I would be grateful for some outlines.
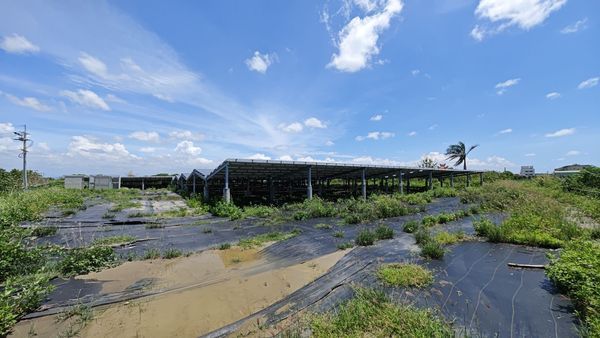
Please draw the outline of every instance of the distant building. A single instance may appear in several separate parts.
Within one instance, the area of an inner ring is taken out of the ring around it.
[[[530,165],[531,166],[521,166],[520,175],[521,176],[528,178],[531,178],[535,176],[535,171],[534,167]]]
[[[587,165],[571,164],[573,165],[568,165],[558,168],[554,169],[554,175],[557,176],[561,177],[573,175],[578,173],[582,170],[586,168],[592,167],[591,165]]]
[[[89,182],[90,180],[88,176],[84,175],[69,175],[64,177],[64,187],[68,189],[84,189],[89,188]]]
[[[94,188],[95,189],[113,189],[113,180],[111,176],[99,175],[95,175],[97,176],[92,176],[90,182],[90,186]]]

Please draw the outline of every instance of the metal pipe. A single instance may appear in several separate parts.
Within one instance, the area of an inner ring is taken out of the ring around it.
[[[307,191],[307,197],[310,201],[313,197],[312,180],[312,168],[310,165],[308,168],[308,172]]]
[[[366,169],[363,169],[362,172],[362,196],[363,200],[366,200],[367,194],[366,177]]]

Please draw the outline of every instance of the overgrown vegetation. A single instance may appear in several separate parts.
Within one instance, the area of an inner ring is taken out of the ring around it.
[[[359,232],[355,240],[356,245],[363,246],[369,246],[374,244],[378,240],[390,239],[394,237],[394,231],[389,226],[385,225],[380,225],[373,231],[368,229],[364,229]]]
[[[561,290],[569,295],[573,300],[584,323],[584,335],[592,337],[600,337],[600,243],[589,241],[573,241],[565,246],[558,257],[551,258],[550,263],[547,269],[547,275]]]
[[[377,271],[377,277],[384,282],[389,285],[403,287],[421,287],[430,284],[433,280],[433,276],[430,271],[416,264],[396,263],[382,265]]]
[[[117,260],[117,258],[113,250],[110,246],[94,246],[90,247],[76,248],[67,251],[63,258],[58,263],[57,267],[61,274],[67,276],[72,276],[100,270],[107,267],[113,266]]]
[[[32,229],[32,236],[41,237],[53,236],[57,233],[58,229],[56,226],[40,226]]]
[[[105,246],[124,245],[136,241],[136,238],[132,236],[128,235],[118,235],[116,236],[111,236],[99,238],[95,239],[92,243],[92,245],[97,246]]]
[[[356,289],[354,298],[341,305],[337,311],[313,316],[310,320],[309,324],[313,337],[454,337],[454,333],[450,325],[429,310],[418,309],[408,305],[395,305],[380,291],[368,289]]]

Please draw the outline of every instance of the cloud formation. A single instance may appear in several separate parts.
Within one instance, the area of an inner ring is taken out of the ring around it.
[[[68,90],[64,90],[60,92],[61,95],[66,97],[73,102],[83,106],[95,109],[99,109],[107,111],[110,111],[111,109],[107,103],[99,96],[94,92],[90,90],[84,89],[80,89],[76,92]]]
[[[140,131],[136,131],[129,134],[129,138],[135,139],[140,141],[151,142],[158,142],[160,141],[160,137],[158,133],[153,131],[151,132]]]
[[[354,139],[360,141],[367,140],[365,139],[377,140],[381,140],[391,138],[395,136],[396,135],[392,132],[380,131],[373,131],[375,132],[370,132],[365,136],[358,136]]]
[[[515,79],[510,79],[496,84],[495,87],[497,90],[497,95],[503,95],[507,90],[509,88],[516,85],[520,82],[521,78],[513,78]]]
[[[17,105],[33,109],[42,112],[46,112],[52,110],[51,107],[41,103],[37,98],[33,97],[26,97],[22,98],[22,99],[10,94],[0,92],[0,94],[4,94],[7,99],[14,104]]]
[[[40,48],[32,43],[23,36],[16,34],[12,34],[14,35],[5,36],[0,43],[0,49],[2,49],[8,53],[19,54],[36,53],[40,51]]]
[[[567,26],[563,28],[560,32],[563,34],[570,34],[575,33],[586,28],[588,19],[587,17],[585,18],[577,21],[573,24]]]
[[[591,88],[597,86],[600,80],[600,77],[592,77],[594,78],[590,78],[582,82],[578,85],[578,89],[586,89]]]
[[[402,1],[398,0],[388,0],[386,4],[379,11],[361,18],[357,16],[347,23],[338,34],[337,43],[338,52],[333,54],[330,62],[327,66],[343,72],[356,72],[369,66],[374,56],[379,55],[380,49],[377,44],[380,34],[389,27],[391,19],[402,11],[403,5]]]
[[[554,132],[549,133],[545,134],[545,136],[550,138],[567,136],[570,135],[574,134],[576,130],[575,128],[564,128],[566,129],[561,129]]]
[[[277,55],[273,53],[271,54],[265,53],[267,54],[262,54],[256,50],[253,56],[245,60],[245,62],[249,70],[259,72],[257,73],[265,74],[273,62],[277,61]]]

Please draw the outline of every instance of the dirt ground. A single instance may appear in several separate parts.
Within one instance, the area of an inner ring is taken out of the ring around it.
[[[252,314],[272,304],[309,283],[327,271],[349,251],[339,251],[296,265],[255,273],[257,267],[264,263],[257,249],[240,250],[237,246],[227,250],[213,250],[171,260],[158,260],[129,262],[114,268],[78,277],[104,282],[102,292],[118,292],[141,279],[156,279],[148,288],[165,291],[159,295],[94,309],[93,318],[79,334],[83,337],[189,337],[204,334]],[[25,337],[34,332],[40,337],[54,337],[72,330],[73,321],[57,322],[58,317],[54,315],[36,319],[21,321],[15,329],[13,337]]]

